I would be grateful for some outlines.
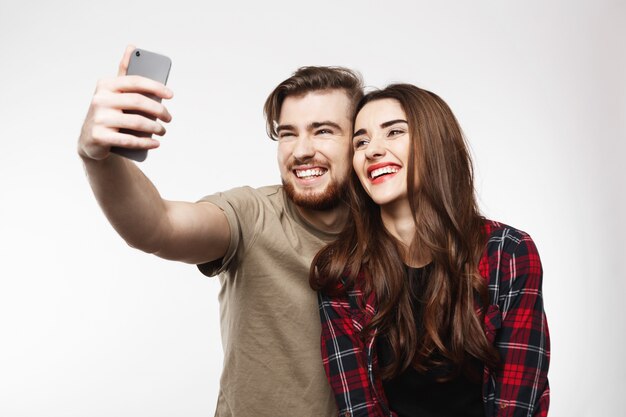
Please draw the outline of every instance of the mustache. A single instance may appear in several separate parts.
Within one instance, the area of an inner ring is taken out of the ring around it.
[[[327,164],[323,162],[313,158],[304,158],[300,159],[294,158],[290,160],[287,166],[289,170],[293,170],[297,166],[305,165],[322,167],[327,169],[328,168]]]

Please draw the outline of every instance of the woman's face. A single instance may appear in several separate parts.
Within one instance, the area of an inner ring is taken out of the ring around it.
[[[399,102],[394,99],[380,99],[368,103],[358,113],[355,122],[355,133],[353,139],[354,154],[353,159],[353,167],[363,187],[375,203],[382,206],[393,204],[408,202],[407,189],[407,172],[408,166],[410,137],[406,115]]]

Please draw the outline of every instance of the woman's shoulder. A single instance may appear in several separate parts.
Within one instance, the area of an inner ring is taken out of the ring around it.
[[[502,223],[491,220],[485,220],[483,227],[488,239],[485,250],[479,264],[479,272],[487,280],[491,304],[498,306],[503,315],[514,306],[519,304],[519,297],[529,297],[536,296],[541,294],[543,272],[540,257],[534,242],[528,233]]]
[[[530,235],[526,232],[506,224],[494,220],[484,219],[483,224],[483,230],[486,240],[486,247],[481,262],[485,266],[489,265],[495,267],[514,258],[517,259],[526,259],[530,258],[534,263],[540,263],[538,252],[535,244]]]
[[[483,232],[487,239],[487,247],[495,245],[502,247],[503,246],[517,246],[523,242],[532,242],[532,238],[527,232],[501,222],[489,219],[483,219],[483,226],[482,224]]]

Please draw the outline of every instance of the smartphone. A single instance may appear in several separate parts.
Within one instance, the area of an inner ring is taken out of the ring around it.
[[[135,49],[132,53],[126,75],[138,75],[155,80],[165,85],[169,75],[171,64],[170,58],[159,54],[141,49]],[[145,160],[147,156],[147,150],[122,148],[120,147],[112,147],[110,151],[133,160],[140,162]],[[120,132],[142,137],[151,137],[150,133],[141,132],[125,129],[120,129]],[[155,96],[148,94],[144,95],[156,101],[161,101],[161,99]],[[126,113],[139,114],[143,113],[131,111],[126,111]],[[143,114],[153,120],[156,118]]]

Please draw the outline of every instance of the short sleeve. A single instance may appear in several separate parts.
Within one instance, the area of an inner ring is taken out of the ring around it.
[[[255,226],[260,216],[260,204],[253,188],[249,187],[239,187],[231,190],[210,195],[204,197],[198,202],[206,202],[214,204],[224,212],[230,227],[230,242],[224,258],[198,265],[199,270],[205,275],[210,277],[215,276],[230,268],[237,254],[245,248],[245,241],[252,241],[255,234]]]

